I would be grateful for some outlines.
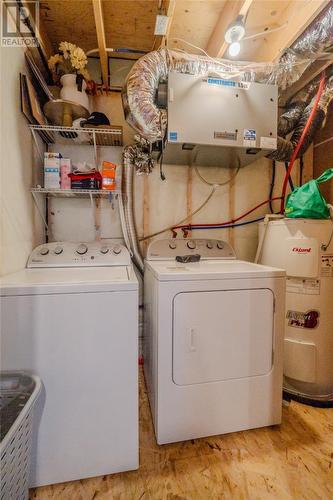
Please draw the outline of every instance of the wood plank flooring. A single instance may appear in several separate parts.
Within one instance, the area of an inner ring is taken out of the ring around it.
[[[158,446],[155,441],[146,391],[141,373],[140,380],[140,469],[136,471],[44,487],[32,490],[29,498],[39,500],[135,500],[246,499],[284,499],[333,500],[333,409],[319,409],[306,406],[293,402],[283,408],[283,421],[281,426],[259,429],[168,445]]]

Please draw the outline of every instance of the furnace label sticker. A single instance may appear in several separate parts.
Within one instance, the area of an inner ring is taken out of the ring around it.
[[[238,82],[230,80],[225,79],[208,77],[207,79],[204,79],[204,81],[211,85],[215,85],[234,88],[248,90],[250,86],[250,82]]]
[[[176,132],[169,132],[169,140],[172,141],[177,141],[178,135],[178,133]]]
[[[260,148],[265,149],[276,149],[277,147],[277,139],[273,137],[262,137],[264,136],[260,137]]]
[[[214,131],[214,138],[216,139],[220,139],[237,141],[237,132],[219,131]]]
[[[244,129],[243,138],[243,146],[251,148],[252,147],[256,147],[256,130],[252,129]]]

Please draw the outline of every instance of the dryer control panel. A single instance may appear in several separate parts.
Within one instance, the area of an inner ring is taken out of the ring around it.
[[[155,240],[149,245],[147,253],[147,260],[175,260],[177,256],[184,256],[196,254],[200,256],[202,260],[215,259],[236,259],[235,253],[232,247],[226,242],[222,240],[210,239],[167,239]]]
[[[108,240],[89,242],[54,242],[41,245],[37,247],[32,251],[27,264],[27,268],[46,268],[69,267],[88,267],[111,266],[129,266],[131,262],[129,253],[125,246],[116,242]]]

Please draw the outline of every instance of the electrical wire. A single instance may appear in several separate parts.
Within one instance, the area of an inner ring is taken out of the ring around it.
[[[213,187],[209,195],[205,200],[195,211],[188,215],[179,222],[176,224],[181,224],[195,215],[207,204],[212,197],[216,190],[217,190],[218,186],[213,186]],[[165,232],[173,230],[174,225],[163,228],[162,230],[146,236],[142,238],[139,238],[140,243],[141,242],[159,235]]]
[[[273,197],[273,198],[266,200],[247,211],[238,217],[234,219],[227,221],[219,223],[203,224],[195,224],[194,226],[199,228],[220,227],[228,225],[232,225],[245,217],[255,211],[259,208],[265,205],[271,201],[279,200],[282,198],[280,197]],[[182,229],[189,230],[193,229],[191,224],[186,224],[188,225],[181,225],[173,226],[172,230]]]
[[[308,118],[300,138],[290,160],[289,166],[286,172],[283,183],[281,196],[280,213],[282,214],[284,213],[285,201],[288,179],[289,178],[296,159],[298,154],[300,150],[313,119],[319,104],[320,99],[324,88],[325,78],[325,74],[324,72],[321,78],[316,97],[314,105]]]
[[[221,183],[211,183],[204,178],[200,173],[197,167],[195,165],[194,169],[197,175],[202,182],[212,187],[212,190],[206,199],[197,209],[187,216],[180,221],[176,223],[177,226],[182,224],[186,221],[191,218],[204,208],[209,201],[212,197],[215,192],[219,187],[224,186],[228,184],[235,179],[241,167],[237,167],[235,174],[226,181]],[[139,238],[140,242],[157,236],[173,229],[174,225],[172,225],[152,234]]]
[[[224,186],[228,184],[233,180],[235,179],[240,169],[240,167],[238,167],[237,166],[236,171],[233,176],[232,176],[227,180],[223,182],[219,183],[213,183],[208,181],[204,178],[200,172],[198,167],[194,165],[194,169],[197,175],[204,184],[211,186],[217,186],[219,187]]]
[[[292,179],[290,174],[288,178],[289,184],[291,191],[294,191],[294,185]],[[288,170],[288,162],[285,162],[285,169],[287,173]]]
[[[269,205],[271,213],[273,214],[274,212],[271,199],[272,199],[273,195],[274,188],[275,184],[276,166],[276,162],[277,161],[273,160],[272,165],[272,175],[270,187],[269,196]]]

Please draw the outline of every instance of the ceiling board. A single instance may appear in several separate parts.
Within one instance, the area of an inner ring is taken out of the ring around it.
[[[93,9],[91,0],[50,0],[41,2],[40,7],[41,16],[46,31],[52,45],[53,51],[56,52],[60,41],[68,41],[78,45],[85,51],[97,47],[97,40]]]
[[[168,44],[169,48],[178,47],[191,52],[199,52],[180,42],[173,41],[172,38],[181,38],[203,49],[205,49],[209,40],[210,36],[223,9],[225,4],[225,0],[208,0],[204,1],[182,0],[177,0],[174,13],[173,20],[170,30]]]
[[[107,47],[114,48],[126,47],[149,51],[151,50],[154,42],[154,32],[156,16],[158,12],[158,0],[139,0],[135,1],[131,0],[103,0],[104,21]]]

